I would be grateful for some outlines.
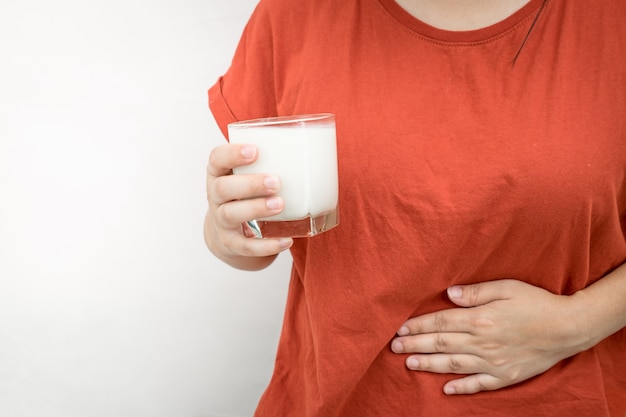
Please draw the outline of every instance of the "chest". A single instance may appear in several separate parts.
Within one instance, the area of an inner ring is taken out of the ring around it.
[[[373,25],[337,35],[338,43],[321,54],[305,55],[308,66],[302,65],[295,80],[286,83],[282,102],[287,112],[328,111],[337,113],[340,179],[343,192],[350,197],[369,195],[374,205],[379,201],[396,202],[399,207],[428,208],[436,213],[452,211],[453,218],[472,212],[477,216],[495,201],[514,201],[532,211],[557,213],[597,196],[602,200],[623,192],[626,165],[626,64],[615,58],[620,46],[618,41],[597,44],[597,39],[607,39],[602,28],[571,27],[559,20],[555,11],[548,10],[540,27],[535,28],[532,41],[526,45],[514,65],[512,59],[528,31],[529,21],[490,41],[453,45],[422,39],[405,31],[386,31]]]

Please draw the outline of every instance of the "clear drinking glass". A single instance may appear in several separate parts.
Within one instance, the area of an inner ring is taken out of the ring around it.
[[[337,162],[335,116],[329,113],[276,117],[248,120],[228,124],[229,139],[231,143],[252,144],[258,148],[258,159],[253,164],[234,168],[234,174],[273,174],[281,179],[282,187],[278,195],[284,200],[284,211],[272,217],[251,220],[242,224],[245,236],[258,238],[291,237],[307,237],[317,235],[333,228],[339,224],[338,196],[338,177]]]

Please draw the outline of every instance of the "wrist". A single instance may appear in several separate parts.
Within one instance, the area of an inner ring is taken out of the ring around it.
[[[605,276],[590,286],[578,291],[570,297],[574,308],[574,313],[571,318],[575,325],[581,346],[585,351],[626,326],[626,269],[626,264],[623,265]]]
[[[573,346],[577,353],[590,349],[607,336],[602,330],[602,326],[597,324],[598,316],[594,310],[596,306],[593,297],[583,290],[581,290],[568,297],[571,305],[570,312],[568,319],[569,332],[572,338]]]

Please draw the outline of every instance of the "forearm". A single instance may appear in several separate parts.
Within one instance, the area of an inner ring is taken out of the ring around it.
[[[581,337],[582,350],[590,348],[609,336],[626,326],[626,263],[625,263],[590,286],[575,293],[572,297],[577,307],[574,322],[577,331]]]

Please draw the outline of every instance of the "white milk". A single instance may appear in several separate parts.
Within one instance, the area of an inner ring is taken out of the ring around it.
[[[238,167],[234,170],[236,174],[249,174],[258,173],[278,175],[282,182],[282,189],[277,195],[283,198],[285,205],[284,211],[277,215],[262,220],[296,220],[315,216],[336,209],[338,201],[338,181],[335,125],[328,123],[303,127],[297,124],[278,126],[271,125],[229,128],[229,139],[231,143],[254,144],[258,150],[258,160],[252,165]]]

